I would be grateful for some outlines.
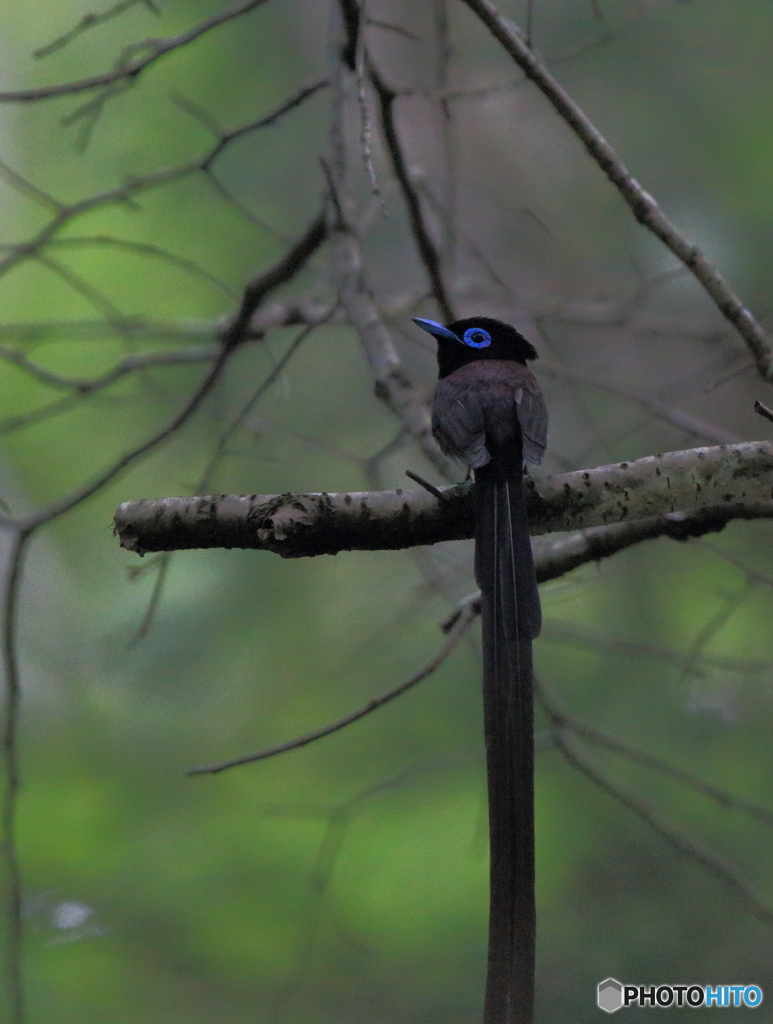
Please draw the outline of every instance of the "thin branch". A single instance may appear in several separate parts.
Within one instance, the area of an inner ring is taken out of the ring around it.
[[[16,191],[38,205],[51,210],[56,214],[61,213],[63,206],[58,200],[29,181],[0,159],[0,176]]]
[[[15,840],[15,828],[19,783],[17,736],[20,692],[16,647],[16,621],[23,555],[26,543],[40,527],[82,503],[146,453],[170,437],[190,419],[217,383],[231,356],[249,331],[252,316],[268,294],[297,274],[324,239],[326,232],[324,218],[317,217],[300,241],[273,267],[253,279],[245,289],[240,309],[233,321],[223,333],[219,353],[212,366],[182,410],[162,429],[149,439],[119,459],[95,479],[60,500],[14,524],[11,520],[2,524],[15,530],[5,594],[3,625],[3,661],[5,673],[1,755],[5,772],[0,821],[2,840],[0,855],[8,886],[6,959],[7,987],[12,1024],[23,1024],[24,1008],[21,971],[22,960],[21,879]]]
[[[401,36],[404,38],[414,42],[421,42],[421,38],[401,25],[368,16],[366,20],[366,25],[392,32]]]
[[[570,624],[547,619],[543,624],[542,641],[561,643],[606,654],[651,658],[676,666],[686,674],[701,677],[705,676],[703,666],[739,673],[753,674],[765,672],[770,668],[767,661],[756,661],[705,654],[691,650],[684,654],[671,649],[591,632]],[[474,615],[480,614],[481,606],[480,591],[474,591],[461,600],[454,611],[440,626],[445,633],[454,627],[460,615],[470,609]],[[556,577],[545,574],[545,568],[537,553],[535,565],[538,582],[543,582]]]
[[[361,25],[363,12],[361,9],[359,0],[338,0],[338,6],[341,17],[341,36],[339,54],[340,63],[352,72],[356,70],[357,53],[360,46],[360,40],[362,36]]]
[[[344,220],[339,194],[331,176],[330,185],[335,208],[332,229],[334,271],[341,304],[365,351],[374,381],[376,394],[402,421],[424,455],[447,479],[453,479],[453,467],[451,461],[441,450],[432,433],[429,405],[409,375],[395,346],[365,279],[360,244],[353,227]]]
[[[19,598],[25,549],[29,534],[17,529],[11,543],[3,598],[2,655],[5,682],[2,709],[2,759],[4,775],[0,819],[2,838],[0,849],[7,896],[6,907],[6,927],[5,970],[10,1024],[24,1024],[24,998],[22,972],[22,880],[16,840],[17,809],[21,783],[19,766],[18,731],[21,693],[16,636]]]
[[[486,26],[524,73],[538,88],[576,135],[590,155],[618,190],[638,221],[658,237],[664,244],[690,271],[745,342],[754,359],[761,377],[769,380],[773,374],[770,347],[762,327],[696,245],[689,242],[666,216],[652,196],[643,189],[619,158],[615,151],[569,94],[552,75],[538,54],[528,46],[523,33],[499,12],[489,0],[464,0],[467,6]]]
[[[240,138],[259,129],[271,126],[280,120],[283,116],[301,105],[304,101],[328,86],[328,81],[325,77],[303,86],[293,95],[268,114],[256,120],[231,131],[222,134],[214,148],[200,165],[202,170],[207,171],[229,145]]]
[[[82,397],[88,397],[110,386],[129,374],[159,367],[190,365],[201,362],[213,362],[219,354],[219,347],[211,346],[172,352],[154,352],[128,355],[119,363],[99,377],[93,378],[66,378],[46,370],[30,360],[23,353],[5,346],[0,346],[0,357],[16,365],[43,384],[57,389],[71,391]]]
[[[698,631],[687,653],[683,671],[683,675],[695,674],[693,670],[694,664],[704,659],[704,652],[710,643],[724,627],[740,606],[751,594],[757,585],[757,581],[748,575],[742,585],[735,593],[728,597],[702,627]]]
[[[311,898],[306,908],[307,921],[305,939],[297,960],[297,966],[287,979],[271,1011],[271,1024],[282,1024],[286,1019],[291,1005],[298,997],[299,990],[309,969],[314,951],[323,903],[329,893],[339,852],[348,830],[358,815],[366,812],[368,804],[373,798],[402,786],[420,774],[442,770],[468,763],[467,759],[455,758],[412,766],[392,777],[372,784],[335,807],[328,808],[311,805],[264,805],[261,809],[264,813],[282,817],[321,820],[326,823],[326,829],[309,875],[308,886]],[[354,943],[353,936],[346,934],[350,945]]]
[[[256,340],[262,338],[268,330],[281,327],[320,323],[331,315],[331,304],[314,298],[299,298],[266,302],[255,313],[245,340]],[[129,316],[121,319],[121,334],[127,336],[160,340],[183,341],[210,339],[220,336],[225,326],[224,318],[187,318],[166,321]],[[64,320],[58,321],[0,324],[0,338],[11,338],[21,343],[35,343],[66,339],[87,340],[101,340],[112,327],[103,320]],[[205,352],[214,360],[219,346],[213,345],[207,349],[199,348],[167,352],[134,353],[132,357],[138,360],[147,359],[152,365],[163,365],[167,358],[170,363],[203,358]],[[90,387],[92,381],[100,378],[68,378],[52,375],[64,387]],[[5,346],[0,346],[0,358],[7,358],[12,362],[28,358],[22,351]],[[401,316],[415,304],[411,301],[398,311]],[[333,312],[332,321],[339,321],[339,315]],[[37,368],[44,374],[50,372]]]
[[[684,653],[653,644],[621,639],[602,633],[590,631],[566,622],[547,620],[542,635],[543,640],[615,656],[640,657],[658,660],[679,668],[683,674],[695,677],[704,677],[706,667],[737,673],[756,674],[769,672],[770,666],[769,661],[733,658],[719,655],[705,654],[691,650]]]
[[[440,252],[446,275],[453,279],[456,266],[457,246],[457,210],[459,194],[459,171],[452,105],[441,95],[438,100],[442,135],[442,153],[446,174],[444,202],[438,202],[435,207],[441,226],[441,237]],[[437,63],[436,80],[438,92],[442,94],[448,87],[454,50],[449,13],[450,0],[433,0],[434,26],[437,50]],[[432,198],[430,189],[425,187],[425,192]]]
[[[410,479],[417,483],[437,499],[444,500],[444,496],[443,491],[436,487],[424,478],[410,470],[406,470],[405,475]]]
[[[43,252],[37,252],[36,257],[37,262],[55,274],[62,280],[78,295],[85,299],[96,311],[104,316],[106,321],[112,328],[120,333],[120,324],[123,318],[122,314],[114,305],[101,291],[90,284],[86,279]]]
[[[197,493],[204,493],[210,485],[211,479],[225,452],[228,444],[234,434],[246,421],[255,406],[285,370],[301,346],[315,329],[322,323],[308,325],[298,334],[282,357],[276,363],[257,389],[253,393],[220,437],[198,484]]]
[[[33,529],[51,521],[72,510],[104,487],[122,472],[149,452],[171,437],[192,418],[218,382],[233,352],[233,346],[229,348],[223,347],[217,359],[181,410],[173,416],[169,423],[149,439],[119,458],[111,465],[90,481],[64,497],[48,505],[25,520],[25,527]]]
[[[566,738],[561,728],[555,728],[553,741],[568,763],[615,800],[634,813],[681,855],[697,864],[712,874],[728,888],[745,906],[748,911],[769,926],[773,925],[773,911],[741,875],[736,868],[684,833],[661,820],[649,803],[620,783],[614,782],[599,768],[595,765]]]
[[[224,350],[228,350],[242,343],[250,328],[252,318],[259,306],[270,293],[293,278],[306,264],[311,257],[327,238],[328,230],[325,216],[323,211],[312,222],[305,233],[280,260],[267,271],[260,274],[251,280],[245,288],[240,308],[233,320],[222,336],[221,342]]]
[[[368,62],[370,78],[378,96],[384,139],[408,212],[411,228],[419,255],[429,279],[432,293],[444,321],[453,322],[455,318],[451,302],[442,277],[440,255],[427,229],[421,207],[420,199],[409,174],[396,126],[394,114],[394,103],[398,94],[389,87],[373,64]]]
[[[157,570],[151,595],[144,617],[132,641],[132,646],[145,638],[149,633],[157,612],[168,575],[172,557],[172,553],[163,553],[159,558]]]
[[[68,45],[78,37],[87,31],[109,21],[135,6],[141,3],[158,16],[160,12],[152,0],[119,0],[113,6],[102,12],[90,12],[84,15],[74,27],[48,44],[34,51],[33,56],[39,59],[46,57]]]
[[[743,560],[733,555],[733,554],[705,541],[701,541],[701,547],[711,552],[718,557],[737,568],[747,579],[750,582],[754,582],[769,587],[773,587],[773,578],[769,575],[750,568]]]
[[[581,738],[599,745],[627,759],[675,780],[687,786],[714,801],[725,810],[734,810],[744,813],[768,826],[773,826],[773,811],[734,795],[701,779],[692,773],[667,762],[638,747],[629,741],[625,741],[588,724],[573,714],[566,711],[546,688],[542,680],[534,680],[539,698],[555,726],[566,730]]]
[[[382,216],[385,216],[385,207],[373,160],[371,115],[365,85],[365,75],[366,55],[364,30],[360,30],[355,33],[354,43],[355,47],[354,73],[356,88],[356,93],[360,122],[360,146],[363,163],[370,182],[372,194],[379,202]],[[363,21],[367,22],[366,0],[361,0],[362,6],[361,11],[355,1],[353,6],[357,7],[358,24]],[[339,0],[345,19],[348,0]],[[342,53],[342,64],[346,62]]]
[[[258,216],[236,197],[219,179],[211,168],[205,172],[208,181],[216,193],[248,222],[264,231],[268,234],[282,242],[286,242],[287,238],[279,231],[263,219]]]
[[[246,2],[216,14],[202,21],[184,33],[164,39],[148,39],[129,48],[147,50],[142,56],[124,61],[120,58],[117,66],[113,71],[62,84],[18,91],[0,92],[0,102],[23,102],[30,103],[66,95],[71,95],[120,83],[133,83],[143,71],[165,56],[188,45],[217,27],[235,20],[262,5],[267,0],[248,0]]]
[[[221,345],[202,346],[175,351],[133,353],[97,378],[68,378],[48,370],[33,361],[19,349],[0,344],[0,358],[14,365],[45,386],[74,393],[81,397],[89,397],[109,387],[127,375],[152,369],[216,361]],[[253,314],[244,342],[262,339],[269,329],[286,326],[313,326],[338,318],[334,306],[310,300],[292,300],[287,302],[268,302]],[[219,336],[225,328],[222,322],[210,320],[157,323],[125,319],[120,321],[120,333],[127,337],[149,336],[155,338],[165,337],[174,340]],[[107,329],[102,321],[0,326],[0,336],[16,334],[22,340],[32,340],[58,332],[70,332],[78,338],[101,338]],[[71,408],[73,403],[68,399],[58,401],[29,413],[0,420],[0,434],[16,430]]]
[[[5,418],[0,421],[0,436],[4,436],[30,427],[62,414],[75,407],[79,402],[78,396],[73,394],[63,396],[44,406],[33,410],[31,412]]]
[[[166,426],[146,441],[120,458],[95,478],[67,496],[32,515],[25,522],[25,528],[31,530],[68,512],[102,488],[125,469],[177,432],[194,414],[215,386],[235,349],[242,343],[250,327],[251,318],[260,304],[268,294],[294,277],[303,267],[325,238],[326,228],[324,218],[320,215],[312,223],[304,235],[273,267],[257,276],[245,286],[240,308],[231,323],[222,334],[220,351],[214,363],[192,396],[180,412],[176,414]]]
[[[605,392],[632,403],[694,437],[720,444],[731,444],[740,443],[742,439],[735,433],[704,420],[659,399],[630,392],[615,385],[609,384],[599,377],[586,374],[546,361],[540,360],[540,371],[551,376],[570,380],[574,383]]]
[[[202,157],[170,168],[131,178],[122,185],[104,192],[95,194],[69,205],[62,204],[36,187],[0,161],[0,171],[15,187],[39,203],[53,209],[53,216],[31,240],[11,247],[9,252],[0,261],[0,276],[7,273],[21,263],[35,257],[53,241],[68,223],[106,205],[131,203],[137,195],[182,179],[196,173],[204,173],[211,182],[216,181],[212,173],[213,164],[233,142],[250,132],[272,125],[282,116],[324,86],[325,80],[318,80],[310,85],[304,86],[293,96],[268,114],[257,120],[226,133]]]
[[[49,243],[49,248],[87,247],[91,246],[116,248],[141,255],[148,255],[158,258],[187,273],[211,284],[232,299],[238,298],[238,291],[218,277],[194,261],[178,255],[160,246],[150,243],[144,243],[112,236],[97,235],[93,236],[57,238]]]
[[[370,701],[363,707],[330,725],[284,743],[277,746],[229,760],[190,769],[186,773],[187,775],[212,774],[233,767],[266,759],[291,750],[298,749],[340,730],[367,716],[408,691],[434,673],[444,662],[475,619],[475,615],[471,611],[460,616],[445,642],[440,649],[421,670],[381,696]]]

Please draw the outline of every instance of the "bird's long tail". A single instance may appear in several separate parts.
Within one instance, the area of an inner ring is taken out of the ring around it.
[[[482,594],[484,723],[486,740],[490,845],[490,896],[489,947],[484,1024],[531,1024],[533,1017],[536,919],[534,891],[533,707],[532,640],[540,631],[541,614],[524,505],[521,456],[519,452],[496,458],[476,472],[476,575]]]

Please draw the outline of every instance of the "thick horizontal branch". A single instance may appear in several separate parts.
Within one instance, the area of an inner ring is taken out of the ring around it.
[[[471,488],[462,485],[443,490],[441,500],[424,490],[337,493],[165,498],[125,502],[116,512],[115,523],[122,547],[139,553],[213,547],[266,549],[287,557],[302,557],[351,550],[391,550],[471,537],[475,528]],[[563,551],[564,560],[579,565],[639,541],[664,534],[684,538],[720,529],[733,518],[773,518],[773,444],[765,441],[674,452],[526,482],[530,531],[535,534],[613,526],[601,534],[580,535],[572,552]]]

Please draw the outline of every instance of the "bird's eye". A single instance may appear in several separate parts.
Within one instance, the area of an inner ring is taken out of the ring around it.
[[[477,348],[481,348],[489,346],[491,342],[491,337],[488,332],[481,328],[470,328],[464,333],[463,340],[466,345]]]

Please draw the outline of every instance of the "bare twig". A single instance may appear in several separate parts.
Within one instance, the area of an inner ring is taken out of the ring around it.
[[[687,240],[667,217],[652,196],[643,189],[619,158],[614,150],[574,100],[552,75],[536,51],[530,48],[522,32],[499,12],[489,0],[463,0],[472,12],[476,14],[530,80],[534,83],[576,135],[591,156],[618,190],[638,221],[656,235],[688,269],[712,299],[722,314],[734,327],[745,342],[754,359],[761,376],[769,380],[772,372],[770,347],[763,329],[698,247]]]
[[[470,626],[476,616],[471,612],[461,615],[446,641],[440,649],[422,669],[380,697],[372,699],[365,706],[330,725],[284,743],[277,746],[233,759],[191,769],[186,772],[187,775],[207,774],[216,773],[229,768],[266,759],[291,750],[298,749],[326,736],[330,735],[367,716],[408,691],[434,673],[443,663]]]
[[[333,808],[304,805],[296,807],[285,805],[265,805],[261,808],[264,813],[280,817],[323,820],[326,824],[325,832],[319,845],[313,866],[309,874],[308,887],[311,899],[306,912],[307,919],[305,940],[298,956],[296,968],[286,982],[271,1012],[272,1024],[281,1024],[286,1020],[291,1004],[295,1001],[310,966],[316,943],[321,911],[330,889],[338,856],[347,833],[356,817],[366,811],[370,801],[384,793],[403,786],[421,774],[443,770],[469,762],[465,757],[435,761],[412,766],[392,777],[372,784]]]
[[[286,255],[267,271],[256,276],[246,286],[240,308],[232,322],[222,336],[222,345],[225,350],[229,350],[242,342],[257,308],[267,295],[291,279],[301,270],[327,237],[327,227],[324,213],[320,213],[310,225],[305,233]]]
[[[570,380],[574,383],[611,394],[632,403],[694,437],[720,444],[731,444],[740,443],[742,439],[735,433],[686,412],[671,404],[649,396],[630,392],[615,385],[607,384],[598,374],[594,376],[540,360],[540,371],[552,376]]]
[[[340,203],[336,202],[335,220],[332,232],[334,267],[338,285],[340,302],[359,337],[366,354],[374,380],[376,393],[403,422],[422,452],[447,479],[453,479],[453,468],[451,462],[442,452],[432,433],[429,406],[410,377],[401,359],[365,280],[360,246],[354,230],[344,219]]]
[[[307,337],[319,325],[313,324],[304,328],[278,362],[235,417],[230,425],[221,435],[199,481],[196,492],[201,493],[205,491],[213,474],[225,454],[228,442],[239,427],[246,424],[252,410],[263,395],[280,376]],[[171,552],[166,552],[162,557],[162,562],[145,616],[135,639],[140,640],[147,635],[158,607],[168,571]]]
[[[231,131],[221,134],[216,145],[199,165],[202,170],[208,171],[225,149],[235,141],[256,130],[274,125],[287,113],[301,105],[304,101],[329,85],[326,78],[320,78],[302,87],[294,94],[267,115]]]
[[[30,103],[66,95],[72,95],[121,83],[133,83],[143,71],[168,54],[186,46],[218,27],[237,19],[262,5],[267,0],[249,0],[234,7],[217,13],[199,23],[184,33],[164,39],[149,39],[130,48],[145,51],[141,56],[123,61],[119,60],[118,65],[113,71],[75,81],[27,90],[0,92],[0,102],[21,102]]]
[[[566,622],[547,620],[542,633],[543,640],[612,655],[620,655],[628,657],[640,657],[658,660],[676,667],[684,674],[699,677],[706,676],[705,668],[709,667],[737,673],[751,674],[767,672],[770,668],[768,661],[737,658],[708,654],[692,650],[684,653],[654,644],[619,638],[600,632],[590,631]]]
[[[436,498],[440,500],[444,499],[443,491],[436,487],[424,478],[410,470],[406,470],[405,475],[410,479],[417,483]]]
[[[325,80],[319,79],[309,85],[304,86],[275,109],[257,120],[227,132],[218,138],[215,144],[200,158],[142,176],[131,178],[122,185],[104,192],[94,194],[70,205],[64,205],[38,188],[0,161],[0,172],[12,186],[41,205],[52,210],[52,216],[32,239],[12,247],[0,261],[0,277],[23,262],[36,257],[59,235],[63,228],[74,220],[105,206],[130,202],[139,194],[180,180],[197,173],[204,173],[210,181],[216,181],[213,172],[214,163],[232,143],[246,134],[274,124],[277,120],[314,94],[325,85]]]
[[[198,277],[210,284],[232,299],[238,298],[238,292],[223,280],[194,261],[178,255],[160,246],[112,236],[97,235],[95,236],[58,238],[49,243],[49,248],[92,247],[100,247],[120,249],[143,256],[151,256],[159,259],[194,277]]]
[[[684,653],[656,645],[621,639],[595,632],[591,632],[567,623],[548,620],[543,624],[542,641],[555,642],[612,655],[623,655],[655,659],[678,667],[686,674],[700,677],[705,675],[704,667],[748,674],[761,673],[768,670],[769,664],[765,661],[757,661],[705,654],[701,650]],[[480,591],[474,591],[461,600],[452,614],[442,622],[441,628],[445,633],[454,627],[460,615],[471,609],[474,615],[480,614],[481,605]],[[539,583],[556,576],[547,576],[537,554],[535,565]]]
[[[669,763],[638,747],[629,741],[621,739],[586,723],[560,706],[555,696],[546,689],[544,681],[538,679],[535,683],[539,698],[555,726],[566,730],[581,738],[602,746],[627,759],[682,783],[712,800],[726,810],[734,810],[744,813],[769,826],[773,826],[773,812],[757,804],[732,795],[725,790],[706,782],[690,772]]]
[[[414,42],[421,42],[421,38],[401,25],[368,16],[366,20],[366,25],[392,32]]]
[[[307,326],[300,332],[257,389],[253,393],[243,407],[234,417],[230,425],[221,435],[198,484],[197,493],[204,493],[210,485],[211,479],[225,452],[228,444],[234,434],[245,422],[257,403],[282,374],[300,347],[309,336],[321,324],[313,324]]]
[[[70,391],[86,397],[106,388],[127,375],[153,368],[189,365],[200,362],[213,362],[219,354],[220,345],[216,344],[173,351],[154,351],[129,355],[99,377],[87,378],[65,377],[40,366],[19,349],[0,343],[0,358],[18,367],[43,385],[60,390]],[[309,300],[291,300],[286,302],[268,302],[255,312],[243,340],[252,341],[262,339],[268,331],[275,327],[317,325],[337,317],[332,305]],[[120,321],[120,334],[132,338],[143,337],[182,340],[219,337],[226,326],[222,321],[201,320],[158,322],[126,318]],[[67,336],[90,339],[103,337],[107,328],[104,321],[73,321],[35,324],[0,325],[0,336],[10,336],[22,341],[33,341],[42,336]]]
[[[46,507],[18,521],[6,520],[3,525],[15,531],[5,592],[3,626],[3,661],[5,673],[1,753],[5,774],[0,821],[2,832],[1,860],[8,882],[7,916],[8,922],[8,938],[6,948],[7,989],[11,1006],[11,1024],[23,1024],[24,1009],[21,970],[22,935],[21,910],[21,881],[15,838],[15,825],[19,783],[17,737],[20,692],[16,647],[16,617],[23,556],[26,544],[38,529],[81,504],[145,454],[173,435],[192,417],[215,386],[233,353],[249,331],[251,318],[260,304],[271,292],[297,274],[322,242],[326,234],[325,219],[318,217],[303,236],[277,264],[251,281],[245,289],[240,309],[232,322],[223,333],[218,354],[206,375],[183,408],[156,434],[120,458],[93,480]]]
[[[320,216],[314,220],[302,238],[273,267],[257,276],[246,286],[239,311],[222,335],[219,355],[205,377],[181,411],[176,414],[169,423],[152,437],[120,458],[93,480],[29,517],[25,522],[25,529],[33,529],[66,513],[94,494],[129,466],[177,432],[195,413],[218,381],[233,352],[243,341],[254,312],[267,295],[298,273],[325,238],[326,230],[324,219]]]
[[[5,970],[10,1024],[24,1024],[24,997],[22,973],[22,881],[16,841],[17,808],[21,782],[20,778],[18,746],[18,724],[21,693],[16,636],[19,597],[25,551],[29,533],[16,529],[11,543],[3,597],[2,652],[5,685],[2,709],[2,760],[4,773],[0,822],[2,837],[0,849],[6,892],[5,908],[7,932],[5,952]]]
[[[0,421],[0,436],[4,436],[43,422],[58,415],[65,413],[76,406],[79,400],[77,395],[71,394],[61,397],[50,403],[26,413],[15,416],[8,417]]]
[[[749,597],[759,581],[748,575],[742,585],[734,594],[728,596],[709,619],[698,631],[686,655],[683,670],[683,676],[694,674],[694,666],[704,658],[704,652],[710,643],[727,623],[743,602]]]
[[[712,874],[727,887],[749,912],[768,925],[773,925],[773,911],[741,875],[736,868],[681,831],[661,820],[649,803],[626,787],[612,779],[582,753],[564,735],[565,730],[557,726],[554,731],[554,742],[568,763],[619,803],[633,812],[682,856],[696,863]]]
[[[81,296],[94,308],[97,313],[101,313],[113,330],[120,332],[120,324],[123,318],[119,309],[98,289],[93,286],[84,278],[48,255],[39,251],[36,255],[37,262],[58,276],[77,294]]]
[[[160,12],[152,0],[119,0],[109,8],[101,12],[90,12],[84,15],[73,28],[48,44],[34,51],[33,56],[38,59],[46,57],[66,46],[86,31],[109,21],[135,6],[141,3],[158,16]]]
[[[426,226],[418,194],[411,180],[397,131],[394,114],[394,103],[398,94],[388,86],[373,64],[369,62],[370,78],[378,96],[384,140],[408,211],[412,231],[417,249],[428,276],[433,296],[438,305],[442,318],[447,322],[453,322],[455,318],[450,299],[442,277],[440,256]]]
[[[161,597],[165,587],[172,557],[172,553],[164,553],[158,558],[156,575],[151,596],[142,621],[133,639],[133,645],[145,638],[149,633],[160,603]]]

